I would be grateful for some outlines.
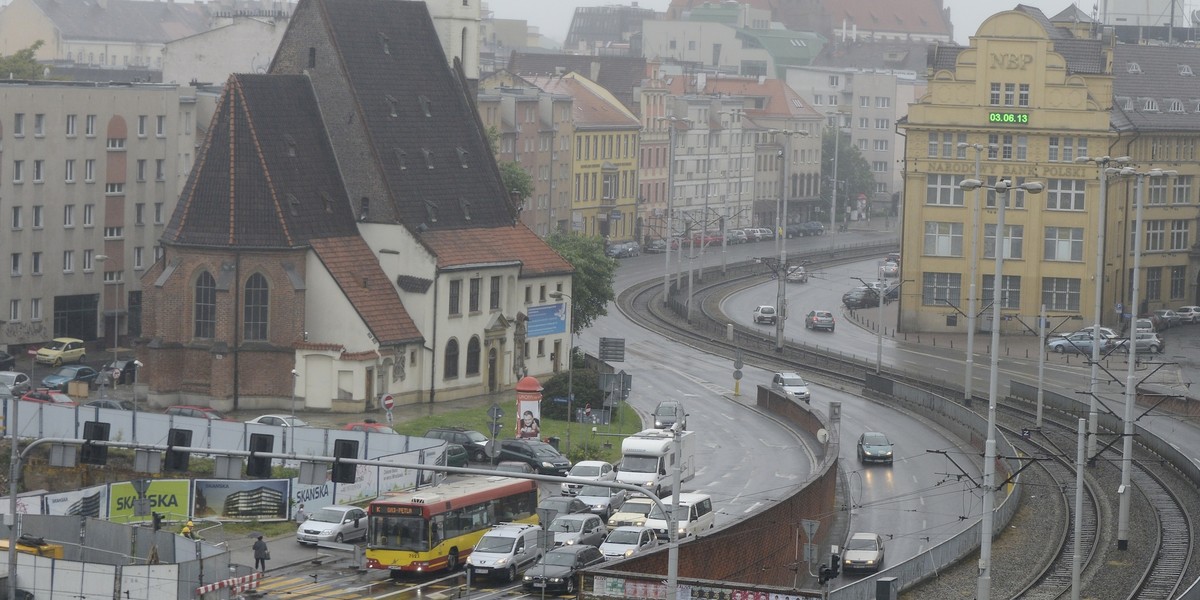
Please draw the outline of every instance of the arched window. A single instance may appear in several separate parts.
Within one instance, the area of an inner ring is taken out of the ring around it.
[[[215,337],[216,311],[216,287],[214,278],[209,272],[205,271],[200,274],[196,281],[194,293],[194,338],[211,339]]]
[[[459,57],[464,71],[467,67],[466,63],[468,40],[469,40],[468,29],[464,27],[461,34],[461,45]]]
[[[458,378],[459,346],[457,340],[452,339],[447,342],[445,353],[444,378],[447,379]]]
[[[247,280],[244,293],[244,325],[243,340],[267,340],[269,309],[268,308],[269,292],[266,278],[260,274],[256,273]]]
[[[469,342],[467,350],[465,375],[469,377],[472,376],[478,376],[480,371],[480,364],[481,346],[478,336],[473,336]]]

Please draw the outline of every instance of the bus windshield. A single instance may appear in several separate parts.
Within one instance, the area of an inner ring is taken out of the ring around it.
[[[369,529],[372,533],[370,543],[371,547],[417,551],[424,551],[429,549],[428,529],[424,519],[419,516],[377,516],[371,516]]]

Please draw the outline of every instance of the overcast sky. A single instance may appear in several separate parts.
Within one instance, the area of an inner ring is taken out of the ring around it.
[[[581,6],[598,6],[619,4],[628,5],[632,4],[631,0],[485,0],[497,18],[526,20],[531,25],[539,27],[541,33],[560,42],[565,39],[575,8]],[[950,8],[957,42],[965,45],[984,19],[1002,9],[1013,9],[1019,1],[1011,0],[994,3],[977,0],[943,0],[945,6]],[[1069,0],[1022,0],[1024,4],[1039,8],[1049,16],[1053,16],[1072,4]],[[666,10],[671,0],[637,0],[639,7],[649,8],[661,12]],[[1093,1],[1083,0],[1079,5],[1087,13],[1092,13]],[[876,0],[880,2],[887,2],[890,0]]]

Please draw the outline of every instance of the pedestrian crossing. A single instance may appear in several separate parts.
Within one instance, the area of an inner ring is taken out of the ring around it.
[[[361,600],[374,598],[396,591],[395,584],[388,579],[378,580],[367,584],[353,577],[346,577],[331,573],[308,574],[298,573],[287,575],[270,575],[258,582],[257,590],[263,600],[298,598],[325,600]],[[458,596],[456,586],[441,584],[426,584],[420,587],[423,600],[448,600]]]

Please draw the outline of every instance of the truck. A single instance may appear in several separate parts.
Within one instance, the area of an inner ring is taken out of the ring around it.
[[[622,456],[616,481],[643,487],[660,497],[670,493],[674,475],[673,471],[678,463],[680,470],[680,482],[686,482],[695,475],[695,445],[693,431],[683,431],[679,433],[679,456],[675,455],[674,432],[669,430],[647,429],[623,439],[621,448]]]

